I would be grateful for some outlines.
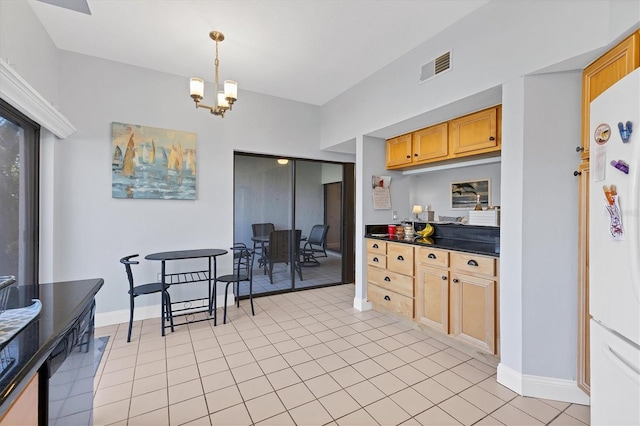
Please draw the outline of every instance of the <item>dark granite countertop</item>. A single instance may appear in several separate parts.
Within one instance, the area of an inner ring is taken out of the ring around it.
[[[425,238],[417,237],[409,240],[387,235],[387,225],[366,225],[365,237],[386,241],[458,251],[495,257],[500,257],[500,228],[496,227],[473,226],[469,225],[432,223],[432,225],[435,229],[432,236]],[[414,222],[415,230],[423,230],[426,224],[423,222]]]
[[[2,352],[0,358],[0,415],[5,412],[15,397],[19,395],[29,378],[35,374],[84,310],[92,301],[104,282],[101,278],[83,280],[51,283],[36,285],[19,285],[11,289],[8,305],[8,309],[18,308],[30,305],[32,299],[39,299],[42,304],[42,310],[37,318],[9,340],[2,345]],[[3,359],[12,361],[3,363]]]

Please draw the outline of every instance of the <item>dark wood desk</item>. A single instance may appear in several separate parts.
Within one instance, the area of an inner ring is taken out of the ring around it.
[[[215,310],[216,300],[215,287],[212,293],[212,283],[214,283],[217,272],[216,257],[228,253],[228,251],[223,249],[197,249],[193,250],[182,250],[153,253],[144,257],[148,260],[161,261],[161,280],[164,291],[168,285],[183,284],[198,282],[208,282],[208,314],[211,315],[213,308],[214,316],[214,327],[217,321]],[[166,274],[166,262],[170,261],[192,259],[198,258],[208,258],[208,269],[193,271]],[[165,316],[163,307],[161,307],[161,332],[163,337],[165,334]],[[180,301],[174,303],[192,302],[190,301]],[[190,310],[190,314],[195,312]]]

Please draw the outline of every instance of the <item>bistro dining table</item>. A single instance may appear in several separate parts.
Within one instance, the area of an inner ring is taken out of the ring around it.
[[[216,316],[215,307],[216,299],[215,290],[212,294],[212,283],[214,283],[217,272],[216,257],[227,254],[228,250],[208,248],[204,249],[180,250],[154,253],[146,255],[145,260],[161,261],[161,281],[164,292],[168,286],[179,284],[185,284],[199,282],[208,282],[208,303],[207,310],[203,309],[197,312],[190,308],[188,314],[208,311],[209,317],[214,310],[214,327],[216,324]],[[178,272],[166,273],[166,262],[171,261],[191,259],[197,259],[199,258],[208,259],[208,268],[184,272]],[[162,306],[161,323],[161,330],[162,336],[165,336],[165,322],[166,318],[165,313],[164,306]],[[193,300],[174,302],[179,303],[193,302]],[[198,321],[211,319],[206,318]],[[167,312],[172,312],[170,308]]]
[[[252,241],[260,244],[260,252],[261,256],[258,260],[258,267],[263,267],[265,275],[267,271],[267,259],[265,253],[265,244],[269,242],[270,235],[256,235],[251,238]],[[306,241],[308,237],[303,235],[300,239],[302,241]]]

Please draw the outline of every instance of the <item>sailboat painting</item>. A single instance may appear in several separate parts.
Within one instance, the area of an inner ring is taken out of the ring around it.
[[[188,132],[123,123],[112,122],[112,198],[161,199],[196,200],[196,134]]]

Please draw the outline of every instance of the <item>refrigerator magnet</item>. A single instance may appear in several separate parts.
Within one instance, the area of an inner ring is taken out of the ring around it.
[[[596,129],[595,128],[594,136],[595,142],[600,145],[604,145],[609,139],[611,134],[611,129],[609,125],[605,123],[601,123],[603,124],[598,125]]]
[[[621,122],[618,123],[618,127],[621,138],[623,143],[628,143],[632,132],[632,123],[628,120],[625,125]]]

